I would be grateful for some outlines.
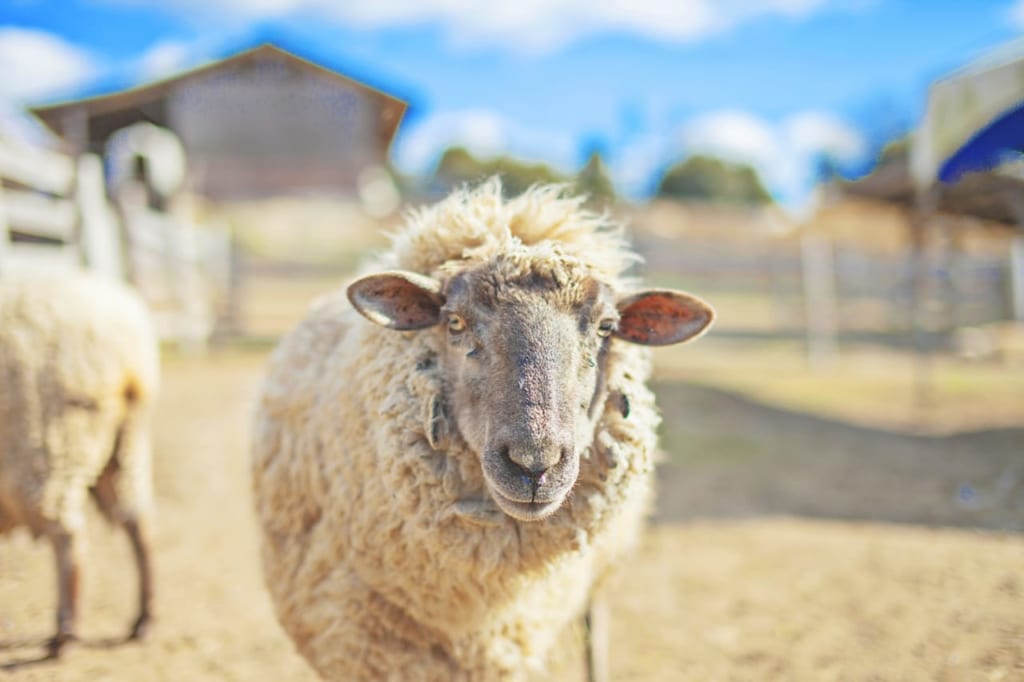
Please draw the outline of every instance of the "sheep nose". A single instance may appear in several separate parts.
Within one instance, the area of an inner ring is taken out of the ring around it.
[[[534,488],[544,483],[546,473],[553,467],[565,460],[572,453],[572,448],[568,446],[541,448],[524,447],[505,447],[501,449],[503,457],[510,468],[517,470]]]

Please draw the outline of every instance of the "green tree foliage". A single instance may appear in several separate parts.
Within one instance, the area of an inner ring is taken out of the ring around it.
[[[760,204],[771,203],[771,196],[764,187],[754,169],[747,165],[734,163],[707,156],[695,155],[668,168],[660,180],[656,193],[658,197],[682,200],[693,199],[742,204]]]
[[[593,152],[586,163],[575,177],[574,188],[579,193],[588,195],[590,203],[599,206],[607,205],[615,201],[615,190],[606,168],[598,152]]]
[[[484,160],[478,159],[461,147],[452,147],[444,152],[435,170],[432,183],[438,190],[447,191],[456,186],[468,183],[477,183],[493,175],[501,175],[504,193],[508,196],[514,196],[520,194],[533,184],[542,183],[563,182],[567,179],[545,164],[539,163],[529,163],[505,156]]]
[[[905,161],[909,158],[910,138],[908,134],[892,140],[885,144],[880,152],[878,160],[878,165],[882,165],[886,163],[898,161]]]

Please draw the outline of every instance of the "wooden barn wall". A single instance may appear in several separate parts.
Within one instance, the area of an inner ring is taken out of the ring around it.
[[[362,89],[295,68],[281,61],[265,60],[240,69],[215,73],[186,83],[168,98],[169,125],[180,134],[188,153],[198,189],[211,197],[257,196],[292,190],[299,191],[320,190],[350,192],[360,169],[384,161],[385,154],[375,134],[379,106]]]

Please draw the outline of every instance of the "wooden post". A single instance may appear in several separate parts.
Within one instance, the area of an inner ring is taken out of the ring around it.
[[[1018,191],[1006,190],[1004,197],[1010,207],[1016,221],[1017,231],[1011,240],[1010,260],[1011,294],[1014,320],[1018,322],[1024,322],[1024,231],[1024,199]]]
[[[72,147],[71,153],[79,155],[89,151],[89,115],[81,108],[72,108],[64,113],[60,121],[62,136]]]
[[[801,240],[801,255],[806,322],[808,359],[812,366],[819,367],[831,362],[835,359],[837,352],[837,330],[838,326],[836,296],[834,256],[831,242],[826,238],[805,233]]]
[[[0,276],[5,272],[7,255],[9,250],[10,238],[9,228],[4,208],[4,201],[2,184],[0,184]]]
[[[167,247],[167,253],[173,257],[167,264],[168,268],[167,276],[178,299],[178,325],[179,343],[183,350],[192,354],[197,354],[205,350],[205,345],[210,332],[210,314],[207,298],[203,289],[200,272],[201,266],[197,242],[196,228],[189,217],[170,214],[162,221]]]
[[[1024,322],[1024,235],[1018,233],[1012,238],[1010,252],[1010,263],[1012,300],[1014,319],[1018,322]]]
[[[246,277],[245,264],[241,247],[233,234],[229,234],[227,245],[228,250],[226,268],[227,266],[227,296],[226,309],[224,317],[224,328],[226,332],[240,337],[245,329],[243,313],[243,302],[246,284]]]
[[[111,210],[107,203],[104,182],[102,163],[99,157],[93,154],[85,154],[78,159],[78,169],[75,196],[80,214],[80,241],[84,260],[90,269],[108,278],[119,281],[123,280],[125,276],[120,236]]]
[[[145,235],[140,224],[139,216],[143,214],[145,209],[145,188],[135,181],[127,181],[117,187],[114,196],[117,215],[120,224],[121,242],[123,246],[122,257],[122,266],[125,280],[133,285],[146,295],[146,287],[143,282],[145,274],[141,270],[140,263],[141,255],[148,246],[144,241]]]
[[[932,338],[928,334],[933,331],[931,306],[932,302],[928,250],[931,223],[938,204],[938,187],[934,187],[918,194],[916,206],[913,210],[910,226],[913,240],[913,271],[914,307],[911,311],[915,357],[913,376],[913,396],[912,403],[916,409],[924,409],[932,405],[934,397]]]

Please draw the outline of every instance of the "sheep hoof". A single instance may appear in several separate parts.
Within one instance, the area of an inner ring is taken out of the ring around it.
[[[136,641],[145,639],[150,631],[151,619],[147,613],[139,616],[133,625],[128,636],[128,640],[132,641]]]
[[[60,658],[66,645],[78,638],[71,632],[58,632],[54,637],[50,639],[47,645],[47,658],[54,659]]]

